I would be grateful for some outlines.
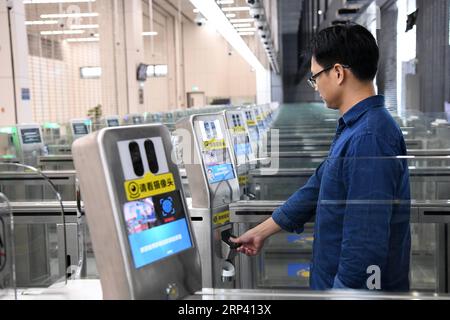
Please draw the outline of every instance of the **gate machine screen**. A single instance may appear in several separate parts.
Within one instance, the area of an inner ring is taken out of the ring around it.
[[[13,134],[14,130],[11,126],[6,128],[0,128],[0,161],[16,161],[17,159],[17,154],[16,149],[14,145],[13,138]]]
[[[252,146],[252,149],[256,157],[259,155],[258,143],[260,140],[260,134],[258,125],[255,114],[252,108],[253,107],[247,107],[242,110],[244,110],[245,118]]]
[[[176,133],[182,136],[181,142],[183,159],[192,196],[192,208],[190,208],[192,223],[199,248],[202,265],[202,280],[203,288],[235,288],[235,252],[229,239],[232,234],[232,225],[229,220],[229,203],[239,200],[239,184],[230,148],[231,144],[228,137],[223,114],[203,114],[195,115],[183,119],[177,123],[177,129]],[[189,160],[190,151],[194,152],[193,156]]]
[[[207,173],[207,177],[208,181],[211,186],[220,182],[229,180],[235,178],[231,156],[229,150],[227,150],[225,143],[225,136],[226,132],[220,126],[219,119],[212,121],[207,121],[198,120],[198,128],[201,132],[200,137],[200,147],[201,145],[203,159]]]
[[[255,158],[252,145],[250,140],[249,133],[245,117],[244,111],[238,109],[236,110],[228,110],[224,111],[227,127],[227,131],[233,146],[233,155],[241,191],[241,196],[247,195],[248,191],[246,187],[248,180],[248,172],[255,167]]]
[[[87,119],[75,119],[70,121],[70,127],[72,135],[74,141],[84,136],[88,135],[91,131],[91,120]]]
[[[13,136],[14,143],[16,147],[17,152],[21,162],[25,164],[33,166],[37,166],[38,161],[38,157],[42,155],[44,151],[44,140],[43,142],[41,127],[37,124],[25,124],[23,125],[17,125],[15,134]]]
[[[192,235],[187,209],[178,168],[171,160],[172,143],[167,128],[161,125],[142,125],[124,127],[106,128],[77,141],[73,147],[74,162],[79,177],[82,195],[86,209],[86,215],[91,235],[104,295],[106,299],[168,299],[181,298],[194,293],[201,288],[201,275],[200,262],[195,242]]]
[[[120,126],[119,116],[108,116],[104,119],[106,127],[115,127]]]
[[[263,110],[261,106],[253,106],[252,108],[254,111],[260,134],[260,135],[265,133],[267,130],[266,123]]]
[[[124,116],[123,121],[125,125],[135,125],[144,124],[144,116],[140,114],[136,113],[132,113],[134,114],[128,114]]]

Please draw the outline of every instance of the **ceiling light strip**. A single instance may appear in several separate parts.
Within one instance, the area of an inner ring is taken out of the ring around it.
[[[96,38],[93,37],[89,38],[70,38],[64,40],[67,42],[94,42],[99,41],[99,38]]]
[[[239,32],[255,32],[256,30],[257,29],[253,27],[251,28],[237,28],[235,29]]]
[[[99,25],[97,24],[90,24],[86,25],[71,25],[70,28],[73,29],[98,29],[99,27]]]
[[[58,24],[58,21],[56,20],[38,20],[36,21],[25,21],[25,25],[51,25]]]
[[[234,0],[217,0],[217,4],[219,5],[234,4]]]
[[[250,23],[236,23],[238,24],[234,24],[232,25],[236,28],[243,28],[252,27],[252,24]]]
[[[232,12],[249,11],[250,9],[250,7],[246,6],[248,7],[226,7],[220,8],[223,10],[221,11],[228,12]]]
[[[99,15],[99,14],[94,12],[92,13],[68,13],[48,14],[44,14],[40,15],[40,18],[44,19],[59,18],[68,18],[87,17],[98,17]]]
[[[50,4],[69,3],[79,3],[94,2],[97,0],[24,0],[23,3],[26,4]]]
[[[230,19],[230,22],[233,23],[245,23],[252,22],[256,21],[252,18],[245,18],[241,19]]]
[[[189,0],[201,13],[208,21],[208,23],[214,27],[236,51],[256,70],[265,70],[265,68],[250,49],[227,18],[226,18],[224,13],[215,2],[214,0]]]
[[[238,34],[242,36],[246,36],[255,35],[255,32],[238,32]]]
[[[57,30],[55,31],[41,31],[40,34],[43,35],[54,35],[71,34],[81,34],[85,32],[84,30]]]

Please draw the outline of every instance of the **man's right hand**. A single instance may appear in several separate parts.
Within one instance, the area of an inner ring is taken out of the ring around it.
[[[230,241],[241,245],[236,250],[241,253],[243,253],[249,256],[256,256],[260,251],[263,246],[265,238],[258,234],[258,231],[254,229],[251,229],[238,238],[230,238]]]
[[[237,238],[230,238],[230,241],[237,244],[240,244],[240,247],[236,249],[238,252],[243,253],[249,256],[254,256],[258,254],[263,246],[265,239],[275,233],[279,232],[281,229],[274,221],[271,217],[259,225],[254,228],[249,230],[241,236]]]

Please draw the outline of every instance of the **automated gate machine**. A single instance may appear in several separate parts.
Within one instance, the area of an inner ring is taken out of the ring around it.
[[[120,126],[120,120],[119,116],[112,115],[114,116],[106,116],[103,120],[103,124],[102,122],[103,127],[115,127]]]
[[[251,107],[247,107],[243,109],[250,139],[252,145],[252,149],[255,155],[255,156],[259,156],[260,153],[259,148],[260,134],[257,121],[256,122],[256,117],[252,108]]]
[[[232,150],[233,158],[238,176],[241,195],[241,199],[249,200],[251,196],[248,189],[248,174],[251,169],[255,169],[256,163],[255,151],[253,148],[249,135],[249,131],[245,117],[244,111],[240,109],[236,109],[223,111],[225,117],[227,130],[226,129],[233,147]]]
[[[201,289],[201,264],[192,230],[178,169],[170,158],[172,147],[170,135],[166,127],[157,124],[121,127],[106,128],[76,141],[73,146],[74,163],[78,174],[86,211],[86,216],[90,231],[103,293],[104,299],[177,299],[191,295]]]
[[[123,124],[126,125],[135,125],[144,124],[144,116],[140,114],[136,113],[132,113],[134,114],[128,114],[124,116],[123,120]]]
[[[236,281],[235,258],[235,245],[230,242],[232,235],[232,225],[229,219],[229,204],[239,199],[239,182],[230,147],[231,143],[226,132],[225,119],[221,113],[209,114],[193,115],[178,122],[176,134],[181,134],[182,138],[183,159],[192,196],[192,207],[189,208],[196,238],[199,248],[202,265],[202,278],[203,288],[235,288]]]
[[[42,136],[42,132],[41,127],[37,124],[24,124],[22,125],[17,125],[15,130],[13,134],[13,141],[18,155],[21,163],[35,167],[37,166],[38,157],[45,154],[45,147],[44,142]]]
[[[74,141],[78,139],[87,135],[92,132],[92,121],[89,119],[72,119],[69,124],[70,128],[69,128],[68,132],[70,132],[72,136],[72,140]]]

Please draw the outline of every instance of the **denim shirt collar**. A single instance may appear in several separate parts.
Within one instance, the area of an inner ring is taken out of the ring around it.
[[[363,100],[358,103],[346,112],[339,120],[339,126],[343,125],[347,126],[351,126],[363,115],[372,108],[382,106],[385,104],[385,99],[383,95],[377,95],[370,97]]]

